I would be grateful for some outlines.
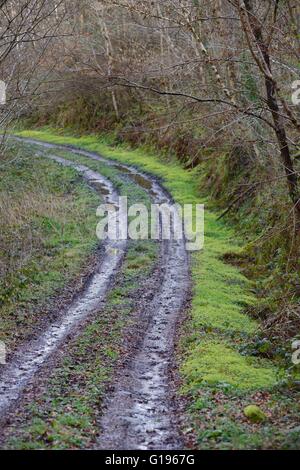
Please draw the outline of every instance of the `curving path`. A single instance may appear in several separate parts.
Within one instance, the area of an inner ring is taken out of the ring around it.
[[[99,426],[100,430],[96,448],[103,449],[181,449],[183,446],[178,428],[178,422],[171,394],[170,377],[173,363],[174,343],[177,322],[184,310],[189,288],[189,264],[184,241],[166,240],[161,242],[161,276],[156,294],[145,308],[144,317],[148,320],[143,323],[142,338],[134,348],[134,352],[113,383],[112,391],[106,400],[102,417]],[[99,270],[94,276],[80,299],[66,311],[61,321],[55,323],[34,343],[27,345],[6,369],[0,379],[0,417],[21,394],[23,389],[39,368],[58,347],[68,333],[79,324],[103,301],[111,280],[121,262],[127,244],[123,242],[109,242]],[[36,145],[41,149],[64,150],[112,165],[124,173],[124,177],[131,179],[148,191],[154,203],[172,203],[172,198],[155,178],[129,166],[106,159],[97,154],[73,147],[51,144],[30,139],[16,138],[24,142]],[[44,154],[63,165],[69,165],[80,171],[88,182],[95,186],[100,184],[105,190],[107,200],[117,205],[119,196],[109,181],[98,173],[90,170],[86,166],[77,164],[53,155]]]

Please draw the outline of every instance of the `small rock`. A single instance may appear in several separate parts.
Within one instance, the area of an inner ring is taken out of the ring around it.
[[[251,422],[256,423],[262,422],[266,420],[268,418],[267,417],[263,411],[256,405],[249,405],[244,408],[244,414]]]

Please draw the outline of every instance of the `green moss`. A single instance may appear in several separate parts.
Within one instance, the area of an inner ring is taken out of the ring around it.
[[[249,294],[249,284],[246,278],[234,268],[224,264],[217,256],[212,256],[212,253],[207,246],[203,253],[193,258],[192,271],[194,283],[192,306],[192,315],[195,329],[203,328],[215,328],[224,332],[253,333],[258,327],[255,321],[249,318],[243,311],[243,307],[251,304],[254,300],[253,296]]]
[[[244,412],[245,415],[251,422],[256,423],[262,422],[266,420],[266,414],[256,405],[247,405],[249,406],[245,407]]]
[[[190,349],[188,358],[183,367],[183,373],[186,378],[188,388],[194,391],[203,384],[212,385],[220,385],[225,386],[229,385],[238,389],[257,390],[271,387],[276,381],[276,369],[270,366],[268,362],[261,362],[241,355],[233,349],[220,342],[211,340],[202,340],[200,344]]]

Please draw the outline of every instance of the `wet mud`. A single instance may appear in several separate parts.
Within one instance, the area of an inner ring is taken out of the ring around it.
[[[185,246],[185,240],[172,240],[161,240],[160,271],[159,287],[154,297],[144,307],[143,317],[147,320],[140,326],[142,330],[138,343],[133,347],[131,356],[118,372],[104,403],[103,412],[99,424],[99,435],[95,448],[123,450],[132,449],[182,449],[183,445],[178,424],[177,413],[172,395],[173,389],[171,382],[172,370],[174,363],[174,346],[176,335],[176,326],[184,311],[190,287],[189,261]],[[114,258],[109,249],[102,262],[100,271],[96,273],[87,291],[66,313],[62,321],[52,325],[34,345],[29,345],[22,355],[9,365],[1,378],[0,393],[0,415],[19,395],[26,382],[53,351],[78,322],[103,299],[109,283],[121,261],[126,242],[116,242]],[[154,203],[172,203],[172,198],[155,178],[136,169],[104,158],[97,154],[72,147],[52,144],[22,138],[18,139],[41,148],[66,150],[113,166],[149,193]],[[102,188],[102,192],[109,202],[117,204],[117,194],[109,181],[86,167],[52,155],[48,156],[60,163],[73,166],[92,184]]]
[[[51,354],[56,351],[64,340],[72,331],[85,321],[89,314],[100,306],[111,284],[112,279],[122,261],[126,247],[126,241],[115,241],[107,240],[104,247],[104,252],[98,269],[91,278],[88,285],[76,301],[63,313],[59,319],[49,326],[41,336],[20,349],[6,366],[1,367],[0,384],[0,419],[18,399],[30,380]],[[118,205],[118,195],[110,181],[98,173],[92,171],[83,165],[79,165],[56,156],[47,156],[65,166],[71,166],[81,173],[86,181],[92,186],[99,188],[101,184],[101,191],[105,201]]]

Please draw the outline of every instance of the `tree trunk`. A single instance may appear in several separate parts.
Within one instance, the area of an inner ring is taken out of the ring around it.
[[[284,123],[280,113],[276,88],[276,83],[272,75],[271,64],[268,46],[265,43],[263,37],[261,24],[256,17],[253,9],[252,0],[246,0],[241,2],[241,7],[245,9],[250,27],[264,61],[263,68],[266,68],[265,79],[265,83],[267,98],[267,103],[273,119],[276,137],[279,145],[281,160],[284,166],[286,175],[289,194],[294,206],[298,223],[298,230],[300,227],[300,197],[298,176],[295,170],[289,147]]]

